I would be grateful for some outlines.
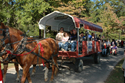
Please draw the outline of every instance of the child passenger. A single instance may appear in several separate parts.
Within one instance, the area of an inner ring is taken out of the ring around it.
[[[68,44],[69,36],[67,32],[66,33],[65,31],[64,36],[62,39],[62,44],[63,42],[62,47],[62,51],[67,51],[68,49]]]

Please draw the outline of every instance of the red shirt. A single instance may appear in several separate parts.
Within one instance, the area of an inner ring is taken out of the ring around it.
[[[104,45],[105,50],[106,49],[106,45]]]

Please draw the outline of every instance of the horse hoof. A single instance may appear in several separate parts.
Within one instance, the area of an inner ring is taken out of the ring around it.
[[[47,79],[46,77],[45,81],[49,80]]]
[[[49,83],[52,83],[53,81],[53,79],[51,79]]]
[[[19,78],[16,78],[16,81],[19,81]]]
[[[20,83],[20,80],[16,80],[16,83]]]
[[[35,73],[32,73],[31,76],[35,76]]]

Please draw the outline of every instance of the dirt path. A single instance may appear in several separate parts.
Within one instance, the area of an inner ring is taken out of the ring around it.
[[[84,61],[84,65],[83,70],[81,73],[78,73],[74,72],[73,68],[74,66],[72,63],[68,62],[66,63],[65,61],[64,65],[66,65],[70,67],[70,70],[66,69],[67,68],[62,68],[60,72],[62,73],[58,73],[58,74],[55,78],[53,82],[54,83],[104,83],[104,81],[105,81],[107,77],[113,69],[114,67],[117,63],[118,62],[123,58],[123,50],[125,49],[119,48],[119,52],[118,52],[117,56],[112,56],[112,55],[108,57],[101,57],[101,63],[99,64],[94,64],[93,60],[91,59],[86,59],[82,61]],[[31,78],[33,82],[34,83],[49,83],[49,80],[48,82],[44,82],[44,76],[43,78],[44,74],[43,68],[41,65],[40,69],[38,66],[36,69],[36,71],[35,76],[31,76]],[[7,73],[6,82],[7,83],[16,83],[15,78],[16,80],[16,73],[14,68],[10,68]],[[49,79],[51,76],[51,70],[50,68],[49,75]],[[20,77],[22,74],[22,69],[20,69]],[[32,70],[32,68],[30,68],[30,73]],[[27,81],[26,83],[28,83]]]

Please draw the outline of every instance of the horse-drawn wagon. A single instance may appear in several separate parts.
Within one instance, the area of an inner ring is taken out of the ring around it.
[[[29,82],[32,83],[30,76],[29,69],[31,65],[33,65],[40,64],[45,62],[46,66],[45,74],[44,78],[46,82],[48,78],[48,72],[49,64],[50,62],[53,63],[52,66],[52,72],[51,81],[52,81],[54,77],[54,72],[56,75],[58,67],[57,60],[57,55],[63,59],[68,58],[74,58],[75,60],[75,70],[77,71],[81,71],[83,66],[83,62],[82,58],[92,55],[94,58],[95,63],[99,63],[100,61],[100,56],[101,48],[100,41],[91,40],[88,38],[88,34],[87,32],[86,38],[87,39],[80,42],[79,39],[79,29],[82,28],[86,29],[87,30],[91,30],[97,32],[101,32],[103,31],[101,27],[99,26],[88,22],[72,16],[68,14],[63,13],[56,11],[55,11],[43,17],[39,22],[39,29],[44,29],[44,38],[45,36],[45,32],[46,26],[51,26],[51,30],[59,31],[60,27],[64,27],[65,32],[66,31],[69,31],[75,28],[77,31],[77,35],[76,48],[74,52],[72,51],[58,51],[58,46],[57,42],[53,39],[52,38],[42,39],[38,41],[30,37],[26,37],[22,31],[6,26],[2,23],[1,24],[0,29],[0,33],[1,51],[0,56],[5,56],[5,54],[7,58],[3,61],[7,61],[8,64],[11,59],[16,59],[17,62],[22,66],[23,70],[23,74],[21,79],[21,83],[24,83],[27,77]],[[51,62],[50,60],[52,58]],[[41,34],[41,31],[40,32]],[[83,49],[80,49],[81,48]]]
[[[83,66],[83,62],[82,58],[85,57],[92,55],[94,59],[95,64],[96,63],[100,63],[100,59],[101,45],[100,41],[95,41],[91,40],[88,38],[87,38],[81,42],[81,45],[79,42],[79,32],[80,28],[83,28],[89,31],[90,30],[96,32],[101,32],[103,31],[102,27],[99,26],[94,24],[78,18],[72,16],[68,14],[63,13],[56,11],[53,12],[47,15],[40,19],[39,24],[39,29],[43,29],[44,31],[44,37],[47,37],[45,36],[46,26],[51,26],[51,30],[53,30],[57,31],[61,28],[59,27],[63,27],[65,31],[69,31],[75,28],[77,31],[77,43],[75,52],[69,51],[59,51],[58,56],[59,57],[63,58],[61,59],[70,58],[74,58],[75,60],[75,71],[81,71]],[[78,49],[81,47],[82,47],[82,50]],[[81,54],[80,52],[81,50]]]

